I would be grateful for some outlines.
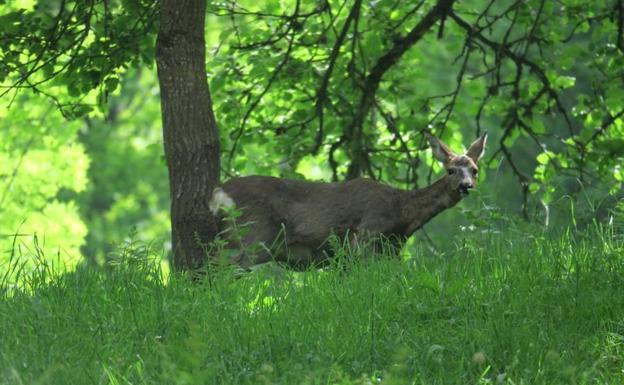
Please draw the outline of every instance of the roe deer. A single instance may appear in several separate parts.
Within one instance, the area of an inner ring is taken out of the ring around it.
[[[414,190],[402,190],[365,178],[333,183],[312,182],[263,176],[250,176],[231,179],[215,189],[209,203],[210,211],[219,217],[220,229],[228,243],[227,247],[241,249],[232,261],[244,268],[274,260],[283,262],[296,269],[322,265],[333,255],[327,241],[332,234],[342,238],[346,236],[352,244],[377,236],[383,236],[390,240],[392,245],[400,249],[407,238],[440,212],[457,204],[475,185],[478,170],[477,163],[484,152],[487,134],[483,135],[473,142],[465,154],[459,155],[451,151],[447,145],[435,137],[426,134],[435,158],[444,164],[447,174],[429,186]],[[233,221],[227,219],[226,210],[233,207],[239,210],[239,217]],[[234,234],[239,223],[246,228],[245,233],[239,236]]]

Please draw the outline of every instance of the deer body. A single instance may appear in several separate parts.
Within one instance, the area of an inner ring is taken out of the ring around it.
[[[399,249],[406,239],[440,212],[457,204],[474,184],[474,180],[466,177],[466,173],[462,169],[461,173],[450,173],[427,187],[415,190],[402,190],[368,179],[362,178],[343,182],[327,183],[293,180],[264,176],[250,176],[231,179],[215,190],[210,203],[211,212],[218,214],[223,207],[234,206],[242,212],[235,222],[246,229],[243,234],[236,242],[234,234],[226,234],[235,227],[226,220],[221,220],[222,230],[230,241],[229,247],[238,247],[241,251],[233,260],[245,268],[272,260],[285,262],[294,268],[323,265],[332,255],[327,241],[332,234],[341,238],[348,237],[350,242],[356,243],[381,234]],[[472,167],[476,167],[468,156],[455,156],[454,163],[447,163],[447,167],[458,167],[465,163]],[[263,245],[252,253],[247,249],[252,245]],[[483,146],[486,140],[482,137]]]

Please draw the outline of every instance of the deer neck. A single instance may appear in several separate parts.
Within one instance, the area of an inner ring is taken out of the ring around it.
[[[427,187],[415,190],[407,191],[404,199],[402,212],[404,222],[407,223],[406,236],[409,236],[442,211],[454,206],[461,200],[461,196],[458,191],[450,189],[448,185],[447,178],[443,177]]]

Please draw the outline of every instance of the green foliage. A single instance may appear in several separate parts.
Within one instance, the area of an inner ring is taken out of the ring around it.
[[[41,98],[30,96],[14,99],[14,109],[0,109],[0,264],[4,264],[15,241],[21,248],[23,239],[28,246],[33,235],[39,234],[40,245],[48,256],[61,254],[67,262],[75,263],[81,259],[80,248],[83,244],[87,229],[82,219],[75,200],[62,198],[66,194],[84,192],[88,183],[87,172],[90,162],[83,146],[77,142],[79,122],[68,123],[54,107]]]
[[[440,37],[428,32],[384,74],[370,111],[362,111],[367,77],[400,37],[406,35],[436,2],[427,0],[420,8],[411,2],[379,1],[361,6],[356,23],[347,24],[356,1],[335,1],[306,3],[282,2],[280,12],[273,12],[275,3],[243,1],[232,4],[213,3],[213,13],[232,16],[232,26],[220,25],[222,30],[210,68],[211,89],[219,103],[214,105],[224,134],[225,162],[230,173],[240,173],[251,162],[258,171],[286,176],[304,160],[309,164],[308,154],[318,148],[317,164],[330,166],[334,177],[341,178],[357,159],[349,143],[355,141],[354,122],[364,113],[359,149],[364,151],[370,167],[362,173],[410,187],[431,175],[424,166],[431,164],[420,132],[431,128],[454,148],[461,148],[480,129],[490,130],[490,151],[485,160],[490,167],[516,179],[500,197],[509,197],[509,190],[529,185],[536,202],[552,202],[568,194],[578,194],[578,188],[569,188],[577,178],[584,187],[614,192],[621,191],[619,164],[623,161],[621,137],[624,99],[621,90],[623,42],[621,29],[611,15],[618,2],[596,2],[586,7],[570,0],[557,5],[539,0],[506,3],[475,1],[454,3],[455,18],[446,21]],[[282,156],[266,158],[257,164],[258,147]],[[349,25],[346,41],[340,43],[341,27]],[[479,32],[471,37],[467,30],[476,24]],[[496,204],[510,206],[508,199],[499,199]],[[329,74],[326,90],[322,83]]]
[[[209,56],[206,66],[216,115],[222,138],[223,176],[261,174],[294,178],[343,179],[353,170],[405,188],[428,184],[440,169],[425,146],[421,131],[430,129],[458,151],[485,128],[490,132],[488,149],[481,168],[480,195],[463,203],[462,210],[444,214],[429,226],[434,239],[456,234],[472,221],[467,212],[498,206],[504,212],[523,211],[526,217],[560,224],[568,219],[570,198],[586,218],[579,222],[608,218],[621,196],[624,177],[624,95],[621,84],[624,68],[620,2],[614,0],[587,4],[574,0],[554,2],[538,0],[499,2],[476,0],[455,2],[443,25],[438,21],[402,53],[380,76],[376,89],[366,88],[377,65],[434,9],[436,2],[334,0],[306,2],[291,0],[209,2],[206,29]],[[23,0],[0,3],[0,94],[7,111],[3,120],[0,191],[12,191],[1,204],[1,234],[45,234],[46,253],[59,245],[59,234],[68,233],[66,247],[74,256],[79,247],[88,260],[101,262],[119,241],[136,227],[138,238],[162,240],[167,234],[168,188],[160,141],[158,94],[152,66],[159,3],[153,0],[127,1]],[[21,151],[31,139],[22,119],[50,108],[43,97],[65,116],[82,122],[64,123],[52,109],[39,127],[47,133],[34,141],[39,152],[31,150],[20,164]],[[40,167],[21,170],[16,165],[34,163]],[[365,109],[367,92],[373,92],[371,105]],[[64,161],[49,158],[62,151]]]
[[[6,86],[32,89],[50,96],[66,117],[74,118],[90,113],[96,94],[100,104],[105,104],[108,96],[117,89],[120,74],[130,65],[137,67],[152,64],[155,35],[155,16],[157,12],[157,2],[152,0],[132,1],[66,1],[34,0],[12,2],[0,5],[2,12],[0,19],[0,40],[11,43],[0,46],[0,83]],[[16,91],[11,88],[2,88],[1,97]]]
[[[144,72],[130,71],[123,83],[124,93],[110,97],[109,110],[103,119],[98,116],[86,120],[79,139],[93,161],[88,173],[89,181],[86,190],[75,198],[89,230],[82,252],[90,262],[103,262],[115,247],[115,243],[122,242],[132,231],[136,239],[146,242],[155,242],[162,246],[169,239],[169,190],[166,164],[164,158],[161,132],[159,100],[154,74]]]
[[[483,129],[490,130],[489,148],[481,172],[480,189],[458,208],[440,215],[407,249],[408,261],[337,262],[338,268],[303,273],[266,269],[234,279],[235,272],[223,271],[198,284],[163,272],[162,255],[131,243],[120,249],[112,247],[135,228],[138,239],[160,241],[168,235],[168,185],[162,151],[155,75],[142,69],[152,67],[158,6],[156,1],[0,0],[0,383],[109,383],[116,384],[269,383],[401,384],[406,383],[606,384],[623,383],[624,319],[623,203],[624,119],[622,10],[620,1],[583,2],[578,0],[493,2],[478,0],[455,2],[453,11],[404,51],[372,84],[374,70],[434,8],[436,1],[266,1],[210,2],[206,34],[210,53],[206,67],[222,138],[224,176],[257,173],[295,178],[342,179],[354,169],[399,186],[424,185],[438,169],[420,132],[431,129],[458,151]],[[529,216],[551,227],[569,223],[587,233],[557,236],[526,226],[516,227],[507,213],[522,206]],[[105,266],[75,265],[82,255]],[[586,226],[597,218],[610,226]]]
[[[0,128],[0,264],[5,263],[14,241],[29,250],[33,235],[37,235],[45,255],[56,255],[59,251],[65,262],[73,264],[85,258],[90,262],[103,262],[118,243],[134,231],[137,239],[163,244],[169,235],[168,186],[160,130],[160,114],[154,76],[134,72],[124,83],[125,94],[111,97],[110,108],[106,115],[92,114],[91,118],[67,122],[55,107],[43,97],[23,94],[13,101],[13,107],[3,110]]]
[[[0,279],[0,383],[222,384],[368,384],[458,384],[534,384],[612,384],[624,381],[621,370],[624,351],[624,264],[621,232],[595,226],[583,236],[569,232],[560,236],[537,231],[527,232],[510,227],[502,233],[479,233],[459,239],[444,260],[419,250],[407,261],[380,259],[359,263],[350,261],[322,271],[295,273],[266,268],[234,279],[232,271],[215,272],[203,282],[191,283],[186,276],[168,276],[162,271],[158,255],[139,244],[128,243],[103,270],[86,267],[67,274],[42,261],[35,272],[14,283]]]

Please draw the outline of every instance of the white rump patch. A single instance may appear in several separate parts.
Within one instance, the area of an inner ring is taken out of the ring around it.
[[[221,208],[230,208],[235,206],[235,204],[231,197],[221,188],[218,187],[213,190],[212,196],[209,202],[209,208],[213,215],[216,215]]]

